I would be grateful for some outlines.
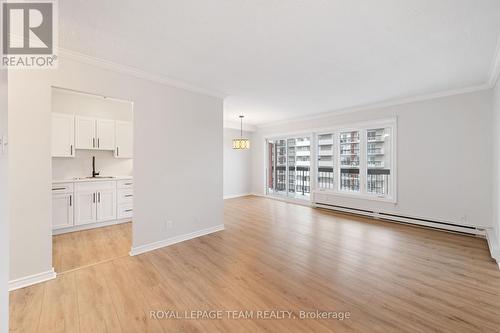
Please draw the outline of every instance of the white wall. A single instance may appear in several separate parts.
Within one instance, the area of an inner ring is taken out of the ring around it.
[[[251,193],[251,182],[252,166],[251,162],[252,152],[251,152],[253,140],[252,139],[252,132],[243,131],[243,136],[251,140],[251,150],[236,150],[232,149],[232,139],[240,137],[240,130],[227,128],[224,128],[223,142],[223,146],[224,161],[223,166],[224,170],[223,174],[224,186],[224,198],[226,198],[249,194]]]
[[[261,128],[254,134],[253,157],[253,192],[264,194],[264,140],[267,135],[303,131],[356,122],[394,117],[398,119],[397,162],[398,168],[397,190],[398,196],[397,204],[386,203],[341,197],[330,197],[330,202],[339,205],[432,219],[451,221],[455,223],[479,226],[491,226],[492,216],[491,190],[492,139],[491,90],[472,93],[394,106],[318,118],[305,121],[297,121]]]
[[[54,88],[52,90],[52,112],[61,113],[74,114],[83,116],[128,121],[133,121],[133,103],[130,101],[120,101],[115,99],[107,98],[105,99],[102,97]]]
[[[9,275],[8,271],[9,267],[9,245],[8,216],[7,212],[8,206],[7,166],[8,168],[7,151],[2,154],[2,148],[0,144],[0,254],[0,332],[4,333],[8,332],[8,285]],[[0,70],[0,138],[7,135],[7,72],[4,70]]]
[[[500,244],[500,175],[500,80],[498,80],[496,86],[494,89],[493,100],[493,110],[494,118],[493,122],[494,130],[493,128],[494,138],[494,145],[493,184],[493,200],[494,218],[494,222],[493,226],[495,230],[496,238],[496,245],[499,246]],[[500,252],[500,248],[496,250]]]
[[[222,99],[191,92],[60,57],[59,70],[33,71],[12,71],[9,75],[9,129],[11,136],[9,196],[16,199],[11,201],[11,280],[46,271],[51,269],[51,201],[50,190],[52,175],[50,149],[50,138],[51,86],[60,87],[134,101],[134,207],[133,246],[139,246],[223,224],[222,202]],[[173,221],[172,229],[166,229],[166,219]]]

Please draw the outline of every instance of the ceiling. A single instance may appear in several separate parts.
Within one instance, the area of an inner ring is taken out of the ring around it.
[[[148,1],[114,0],[59,0],[59,42],[61,47],[136,68],[210,90],[222,92],[228,96],[224,103],[225,120],[238,121],[238,114],[243,113],[248,124],[260,124],[388,100],[480,85],[488,81],[500,32],[500,0],[217,0],[152,0]]]

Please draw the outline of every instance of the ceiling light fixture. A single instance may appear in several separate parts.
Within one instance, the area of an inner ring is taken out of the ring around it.
[[[245,138],[243,138],[243,130],[242,123],[244,116],[242,115],[239,116],[240,120],[240,138],[234,139],[233,140],[233,149],[243,150],[244,149],[249,149],[250,147],[250,140]]]

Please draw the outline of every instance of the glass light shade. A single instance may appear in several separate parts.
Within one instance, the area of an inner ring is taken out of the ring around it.
[[[233,149],[249,149],[250,147],[250,139],[240,138],[238,139],[233,139]]]

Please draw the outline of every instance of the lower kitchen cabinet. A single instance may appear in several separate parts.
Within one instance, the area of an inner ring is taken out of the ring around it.
[[[97,222],[102,222],[116,219],[117,215],[117,205],[116,192],[116,188],[111,189],[102,189],[97,192]]]
[[[74,204],[73,183],[63,183],[61,184],[54,184],[52,188],[52,229],[58,229],[70,227],[74,226]]]
[[[75,225],[80,225],[108,221],[116,219],[116,181],[105,181],[101,182],[77,183],[75,187]]]
[[[73,218],[74,214],[73,209],[73,194],[64,193],[66,194],[54,194],[52,198],[52,228],[57,229],[69,227],[73,226]]]
[[[96,197],[96,193],[92,191],[79,191],[75,193],[75,224],[78,225],[93,223],[97,222],[97,212]]]
[[[127,179],[65,182],[55,182],[52,187],[52,229],[57,230],[57,234],[85,229],[99,227],[99,223],[106,225],[130,221],[133,215],[133,180]]]

